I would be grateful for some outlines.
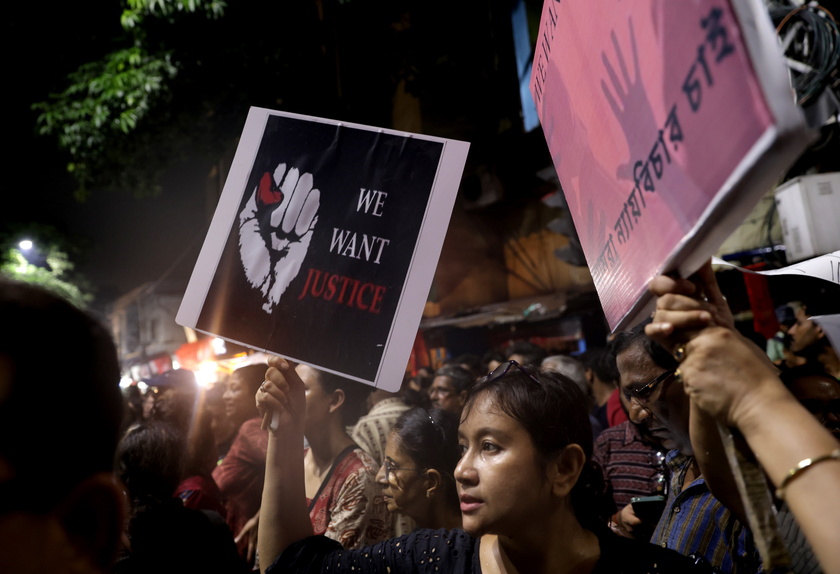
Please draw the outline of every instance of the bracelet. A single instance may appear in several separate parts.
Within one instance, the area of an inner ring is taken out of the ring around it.
[[[805,472],[805,470],[821,462],[828,460],[840,460],[840,449],[836,449],[830,453],[813,458],[807,458],[802,460],[794,467],[790,469],[775,492],[776,496],[779,500],[783,500],[785,491],[791,481]]]

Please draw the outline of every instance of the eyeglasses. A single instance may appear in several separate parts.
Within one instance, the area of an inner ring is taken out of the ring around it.
[[[396,471],[404,471],[423,472],[425,469],[409,468],[403,468],[395,466],[391,462],[386,460],[384,464],[386,482],[391,482],[390,478],[392,473]]]
[[[511,360],[501,364],[495,369],[479,381],[482,383],[490,382],[502,378],[507,375],[512,368],[516,368],[522,373],[529,377],[532,381],[539,385],[540,383],[537,377],[536,377],[530,372],[524,368],[515,360]]]
[[[638,388],[628,388],[624,390],[624,396],[629,401],[634,399],[641,405],[648,403],[654,391],[657,386],[670,378],[674,377],[676,370],[669,370],[664,372],[643,386]]]

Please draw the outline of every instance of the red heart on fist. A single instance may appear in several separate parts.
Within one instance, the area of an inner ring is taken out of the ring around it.
[[[281,202],[283,198],[283,193],[278,189],[276,187],[271,176],[268,172],[265,172],[260,181],[258,192],[258,203],[262,205],[270,205]]]

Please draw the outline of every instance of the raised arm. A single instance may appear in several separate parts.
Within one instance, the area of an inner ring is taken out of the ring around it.
[[[258,534],[258,545],[260,568],[263,573],[290,544],[312,535],[313,531],[306,505],[303,458],[305,403],[304,385],[289,362],[279,357],[272,357],[268,359],[269,368],[266,373],[266,380],[256,395],[257,406],[261,414],[271,413],[278,428],[270,431],[266,459],[266,474],[261,506]]]
[[[730,330],[722,328],[710,328],[703,331],[686,345],[686,357],[680,368],[693,404],[728,426],[739,429],[768,476],[784,498],[826,572],[840,572],[840,530],[837,525],[840,511],[840,445],[812,414],[805,409],[785,387],[759,349]]]
[[[716,433],[708,432],[710,425],[694,417],[698,414],[739,430],[771,481],[776,487],[785,486],[783,495],[826,572],[840,572],[840,531],[837,527],[837,518],[840,514],[840,460],[831,456],[840,446],[830,433],[787,390],[777,375],[777,370],[763,351],[736,331],[727,305],[718,287],[710,265],[706,264],[691,280],[660,276],[651,281],[650,290],[658,297],[653,322],[645,328],[649,336],[673,351],[684,344],[684,358],[679,368],[692,406],[692,441],[710,488],[737,516],[743,513],[741,500],[724,499],[725,491],[735,492],[730,483],[731,475],[716,456],[710,456],[702,440],[713,440]],[[822,459],[797,473],[784,484],[791,471],[808,460]]]
[[[658,298],[652,322],[644,328],[647,335],[672,351],[684,345],[706,327],[717,326],[725,328],[735,334],[734,319],[716,280],[710,260],[689,279],[658,275],[651,283],[648,289]],[[713,417],[692,402],[690,418],[690,434],[694,454],[707,485],[716,498],[734,514],[745,525],[749,524],[746,511],[730,467],[718,427]]]
[[[708,260],[694,275],[687,279],[668,276],[657,276],[650,282],[649,289],[657,298],[656,308],[652,321],[645,329],[646,334],[668,348],[679,342],[685,342],[701,329],[710,326],[719,326],[735,330],[734,319],[725,298],[719,288],[711,264]]]

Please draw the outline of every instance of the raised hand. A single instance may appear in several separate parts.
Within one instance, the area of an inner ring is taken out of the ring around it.
[[[611,523],[611,528],[615,533],[628,538],[634,538],[633,531],[636,526],[642,524],[642,520],[635,514],[631,504],[627,504],[624,508],[614,514]]]
[[[292,433],[286,431],[297,430],[302,436],[305,419],[306,404],[304,383],[297,374],[292,363],[280,357],[272,356],[267,360],[269,367],[266,373],[266,379],[257,392],[255,397],[257,408],[265,420],[267,413],[272,415],[272,431],[279,435]]]
[[[258,509],[256,514],[249,519],[244,525],[240,531],[235,537],[234,541],[237,545],[243,538],[247,537],[248,544],[245,559],[249,565],[254,563],[256,555],[256,550],[258,539],[258,530],[260,513]]]
[[[760,348],[734,330],[721,327],[710,327],[703,330],[686,345],[685,358],[680,366],[686,392],[690,397],[692,403],[725,425],[733,427],[739,426],[751,418],[765,416],[764,410],[771,401],[792,399],[777,375],[777,370]]]
[[[668,276],[657,276],[650,282],[649,291],[657,297],[656,308],[652,318],[652,322],[645,327],[646,334],[667,348],[672,350],[681,343],[685,343],[699,330],[709,326],[719,326],[735,330],[734,319],[725,298],[719,288],[709,260],[697,272],[688,279],[676,278]]]
[[[318,219],[317,215],[320,204],[320,190],[313,188],[313,176],[309,173],[300,174],[299,170],[281,162],[272,174],[265,172],[239,216],[240,226],[239,246],[241,259],[247,280],[254,287],[260,290],[264,298],[263,310],[270,313],[299,271],[309,247],[314,229]]]

